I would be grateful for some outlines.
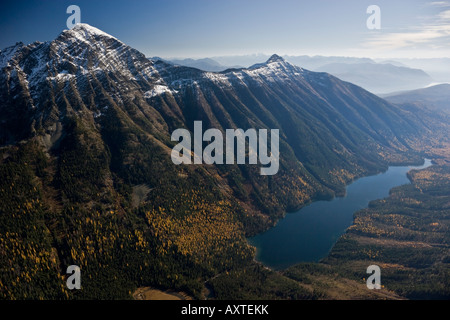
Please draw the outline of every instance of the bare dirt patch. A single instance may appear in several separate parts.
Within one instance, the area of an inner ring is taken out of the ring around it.
[[[164,291],[150,287],[141,287],[136,290],[133,294],[133,298],[136,300],[192,300],[192,298],[186,294],[182,292]]]

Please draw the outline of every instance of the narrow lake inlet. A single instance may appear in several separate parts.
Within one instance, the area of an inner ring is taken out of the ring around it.
[[[353,222],[353,216],[356,211],[367,207],[370,201],[387,197],[391,188],[410,183],[407,177],[407,172],[413,169],[419,170],[431,166],[431,160],[425,159],[423,166],[392,166],[385,172],[377,175],[360,178],[346,187],[346,196],[334,198],[330,201],[320,201],[314,202],[296,212],[288,214],[273,228],[248,240],[251,245],[255,246],[257,250],[256,259],[265,265],[274,269],[282,269],[301,262],[316,262],[325,257],[339,238]]]

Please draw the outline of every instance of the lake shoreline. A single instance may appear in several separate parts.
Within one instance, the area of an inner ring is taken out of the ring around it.
[[[397,163],[388,167],[385,171],[354,179],[353,181],[346,185],[344,197],[336,196],[329,200],[313,200],[305,204],[298,210],[286,213],[284,217],[278,220],[274,226],[267,230],[254,236],[247,238],[248,243],[256,249],[255,261],[259,262],[264,266],[276,270],[281,270],[296,264],[288,262],[288,258],[284,257],[282,261],[275,261],[268,258],[268,253],[260,253],[263,251],[273,251],[275,255],[281,256],[280,251],[287,251],[286,247],[292,246],[294,250],[305,251],[311,251],[311,248],[301,248],[292,238],[297,239],[294,232],[292,234],[292,226],[287,227],[282,225],[289,219],[289,223],[299,223],[290,217],[300,214],[305,211],[318,210],[310,208],[313,206],[326,207],[332,204],[341,203],[348,197],[349,188],[360,180],[374,181],[381,188],[378,192],[382,195],[381,199],[389,195],[392,188],[411,182],[411,180],[408,173],[412,170],[419,170],[424,169],[434,164],[430,158],[424,158],[418,165],[415,160],[414,164],[400,165]],[[361,207],[361,203],[356,207],[345,208],[345,210],[353,210],[351,213],[351,223],[348,224],[348,212],[345,213],[346,227],[337,234],[335,229],[331,229],[326,232],[330,232],[333,243],[326,251],[327,253],[322,255],[320,259],[304,260],[297,262],[318,262],[322,259],[325,258],[337,241],[353,223],[353,217],[354,213],[367,207],[370,202],[381,198],[376,195],[375,198],[366,199],[368,194],[363,194],[364,200],[368,203]],[[318,251],[322,252],[328,244],[317,237],[312,230],[322,228],[315,217],[308,222],[312,222],[310,230],[306,229],[301,225],[297,227],[304,232],[311,234],[311,239],[316,238],[322,248]],[[279,236],[275,235],[273,230],[280,228],[280,224],[285,232],[290,234],[291,238],[286,235]],[[267,239],[261,239],[265,237],[275,237],[272,239],[280,244],[280,248],[276,249],[273,244],[267,243]],[[370,196],[372,186],[366,182],[357,183],[369,189],[368,195]],[[383,179],[395,179],[399,181],[389,181],[388,188],[384,186]],[[328,219],[337,219],[339,213],[328,215]],[[283,237],[287,239],[286,242],[282,242],[276,237]],[[338,228],[342,228],[342,221],[335,221],[339,226]],[[386,176],[390,170],[393,178]],[[336,210],[333,208],[327,208],[327,210]],[[310,243],[309,246],[314,246],[314,243]],[[313,256],[312,251],[308,256]],[[294,241],[293,245],[288,241]],[[299,239],[303,239],[301,234]],[[302,240],[307,242],[307,238]],[[315,204],[320,203],[320,205]]]

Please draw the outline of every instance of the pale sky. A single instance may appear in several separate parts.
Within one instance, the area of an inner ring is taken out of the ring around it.
[[[66,27],[67,17],[66,8],[73,3],[81,8],[81,22],[90,24],[112,35],[149,56],[159,56],[164,58],[185,57],[197,58],[229,55],[262,54],[297,55],[354,56],[376,58],[415,58],[450,57],[450,1],[396,0],[321,0],[311,1],[289,0],[148,0],[109,0],[70,1],[64,0],[38,0],[20,1],[2,0],[0,15],[0,49],[20,41],[27,43],[52,40]],[[378,5],[381,10],[381,30],[369,30],[365,24],[370,15],[366,13],[368,5]]]

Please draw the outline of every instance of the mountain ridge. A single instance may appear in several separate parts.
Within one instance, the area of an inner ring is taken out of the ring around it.
[[[325,73],[314,73],[292,65],[276,54],[272,56],[264,63],[256,64],[248,68],[232,69],[216,73],[202,71],[186,67],[171,65],[161,61],[148,60],[139,52],[127,46],[115,38],[93,27],[82,24],[72,30],[64,31],[53,41],[31,47],[26,61],[19,65],[18,71],[29,75],[22,84],[29,87],[30,99],[25,103],[31,106],[32,113],[38,115],[29,123],[45,123],[48,119],[52,124],[45,129],[51,140],[55,140],[52,136],[60,136],[60,130],[55,129],[60,121],[51,120],[68,114],[75,115],[87,111],[94,116],[88,122],[102,122],[103,111],[98,103],[86,109],[87,102],[80,98],[81,93],[75,93],[74,105],[80,104],[80,110],[73,110],[71,103],[63,103],[68,106],[61,110],[57,103],[46,100],[42,101],[42,96],[36,96],[36,92],[49,90],[52,96],[51,86],[65,84],[62,93],[68,89],[67,85],[71,85],[77,80],[77,90],[89,88],[88,83],[94,80],[107,83],[120,93],[123,81],[125,89],[130,83],[142,101],[141,113],[145,119],[144,130],[165,144],[171,144],[168,140],[169,133],[181,125],[191,129],[194,119],[190,113],[182,110],[177,100],[186,101],[186,93],[202,95],[207,100],[216,94],[224,94],[223,90],[232,89],[236,86],[247,91],[250,86],[258,91],[265,90],[283,83],[283,91],[288,89],[289,95],[281,91],[274,94],[279,99],[287,99],[289,106],[293,103],[294,109],[282,107],[298,119],[307,115],[305,119],[319,117],[325,119],[317,110],[310,109],[305,115],[298,112],[298,103],[304,103],[304,96],[319,100],[326,113],[332,112],[344,122],[340,112],[344,111],[357,117],[361,117],[358,110],[346,107],[340,102],[344,109],[336,112],[336,107],[329,102],[330,99],[342,99],[332,94],[324,89],[331,85],[340,85],[344,91],[349,89],[348,85]],[[211,108],[216,102],[201,103],[196,107],[198,120],[205,116],[209,125],[214,124],[222,130],[228,127],[251,127],[255,125],[259,127],[281,127],[280,120],[285,121],[288,127],[295,126],[279,115],[274,117],[273,111],[262,105],[260,99],[267,99],[265,92],[262,97],[249,99],[250,110],[247,105],[245,111],[251,122],[236,119],[219,103],[217,111],[223,114],[228,114],[228,120],[218,119]],[[406,150],[410,146],[392,133],[388,139],[379,133],[375,127],[355,123],[350,127],[356,127],[375,138],[376,143],[384,143],[388,146]],[[391,110],[396,110],[377,97],[365,94],[364,99],[375,100],[382,108],[375,112],[371,111],[359,120],[380,118],[377,113],[394,114]],[[148,106],[155,100],[161,100],[167,106],[160,111]],[[44,54],[51,58],[46,71],[38,61]],[[304,161],[305,159],[301,153],[305,146],[300,144],[294,153]],[[300,90],[304,93],[294,102],[291,94]],[[47,115],[36,107],[45,102]],[[340,131],[336,125],[326,120],[331,128]],[[336,139],[331,134],[327,140],[332,141]],[[32,128],[30,133],[36,132],[40,128]],[[259,118],[262,114],[266,118],[262,122]],[[284,135],[285,139],[294,139],[295,134],[290,138]],[[60,97],[67,100],[67,93]],[[114,80],[108,76],[114,72]],[[349,90],[360,90],[354,86]],[[323,151],[317,150],[315,157]],[[345,137],[345,133],[340,133],[340,137]],[[318,141],[323,141],[321,137],[317,136]],[[273,99],[271,103],[280,103]],[[393,129],[383,130],[387,133]],[[171,121],[178,125],[170,125]],[[379,119],[379,125],[384,121]],[[161,135],[166,136],[161,141]],[[138,121],[142,123],[142,116]],[[236,108],[235,101],[232,107]],[[399,118],[400,123],[405,121]]]
[[[2,201],[0,205],[0,232],[8,232],[3,248],[2,263],[9,267],[17,265],[33,274],[30,285],[25,285],[28,273],[19,273],[23,284],[8,291],[0,291],[2,295],[66,298],[75,295],[80,298],[107,298],[128,297],[133,287],[144,285],[183,289],[196,297],[201,297],[204,280],[253,261],[254,252],[244,237],[266,230],[285,214],[318,199],[327,199],[345,193],[345,185],[358,177],[386,170],[389,164],[420,163],[424,154],[423,145],[444,130],[439,118],[430,113],[402,109],[358,87],[325,73],[312,72],[293,65],[275,55],[265,62],[248,68],[231,69],[215,73],[148,59],[140,52],[98,30],[82,25],[71,31],[64,31],[53,41],[17,47],[10,59],[11,51],[0,52],[0,61],[8,60],[0,70],[0,189]],[[274,177],[260,176],[258,165],[174,165],[169,158],[175,144],[170,134],[179,127],[194,132],[194,121],[202,121],[204,129],[280,129],[280,170]],[[85,273],[82,292],[71,293],[57,285],[65,265],[80,265]],[[14,273],[1,274],[3,284],[17,281]],[[37,248],[44,257],[38,264],[31,248]],[[22,255],[15,254],[18,248],[27,248]]]

